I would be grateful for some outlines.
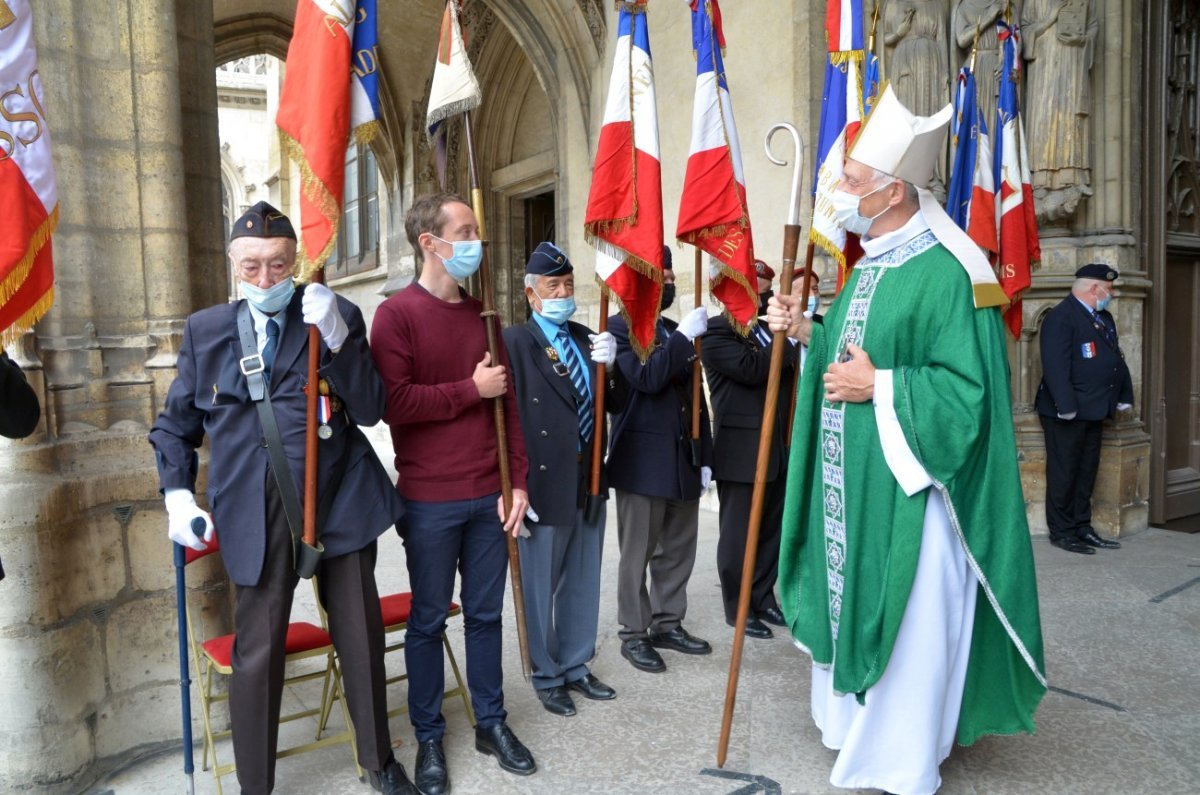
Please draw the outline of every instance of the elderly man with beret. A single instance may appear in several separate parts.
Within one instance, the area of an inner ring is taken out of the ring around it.
[[[504,329],[503,336],[512,368],[516,397],[529,460],[528,486],[532,512],[526,524],[530,535],[518,539],[535,691],[547,711],[564,717],[576,714],[572,692],[591,700],[612,700],[617,693],[591,673],[588,663],[594,658],[598,624],[601,561],[606,519],[607,484],[602,476],[599,495],[588,494],[593,446],[605,444],[606,424],[595,425],[594,410],[598,384],[596,364],[613,365],[617,345],[608,331],[598,335],[572,319],[576,311],[573,266],[566,254],[551,242],[540,243],[526,264],[525,293],[532,313],[528,323]],[[606,408],[614,411],[620,400],[619,372],[610,371]]]
[[[1052,545],[1079,554],[1094,554],[1095,549],[1118,549],[1121,543],[1098,536],[1091,523],[1091,497],[1099,464],[1103,423],[1120,411],[1132,409],[1133,395],[1131,375],[1119,345],[1114,320],[1107,308],[1113,296],[1113,284],[1120,274],[1107,264],[1095,263],[1078,268],[1070,295],[1047,314],[1039,333],[1043,373],[1035,404],[1044,430],[1046,447],[1046,517]]]
[[[369,350],[360,309],[318,283],[296,288],[293,279],[297,242],[290,219],[265,202],[258,202],[234,223],[228,253],[243,299],[197,311],[187,319],[177,363],[178,374],[150,434],[169,517],[168,536],[177,543],[202,551],[219,531],[222,560],[236,589],[235,629],[229,702],[237,777],[243,793],[267,793],[273,790],[287,628],[298,575],[293,561],[299,505],[295,483],[302,483],[305,460],[306,389],[319,387],[307,382],[308,324],[320,331],[319,379],[329,410],[322,418],[319,447],[318,493],[322,495],[317,541],[325,550],[318,564],[319,592],[342,669],[345,693],[357,741],[358,759],[376,789],[388,794],[416,792],[392,753],[386,702],[382,620],[374,573],[378,536],[394,525],[404,511],[386,472],[358,425],[375,425],[382,418],[386,395]],[[212,515],[196,505],[197,451],[206,435],[210,443],[207,503]],[[205,526],[202,538],[190,528],[198,518]]]

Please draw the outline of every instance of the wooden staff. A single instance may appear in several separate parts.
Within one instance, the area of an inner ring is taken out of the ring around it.
[[[317,495],[318,465],[318,414],[317,409],[319,394],[319,366],[321,337],[316,325],[309,325],[308,330],[308,368],[306,402],[305,471],[304,488],[303,543],[311,548],[316,546],[318,496]],[[324,284],[324,267],[315,269],[311,276],[310,284]]]
[[[806,306],[812,284],[813,272],[814,242],[810,239],[807,248],[805,264],[805,273],[800,296]],[[785,449],[790,449],[791,444],[794,418],[797,402],[798,391],[796,381],[799,377],[799,372],[797,371],[793,384],[789,409],[786,419],[785,436]],[[790,290],[790,281],[788,285]]]
[[[606,419],[605,408],[606,365],[597,362],[595,380],[593,385],[594,403],[594,421],[589,489],[589,494],[598,497],[600,493],[600,478],[603,454],[602,448],[604,423]],[[600,301],[599,334],[607,331],[608,307],[608,292],[602,287]]]
[[[737,615],[717,757],[717,766],[722,768],[725,764],[738,682],[761,521],[766,487],[766,475],[774,429],[784,352],[787,347],[785,332],[774,332],[773,337],[766,396],[763,411],[752,500],[748,526]],[[795,127],[786,123],[778,123],[770,128],[764,142],[768,159],[779,165],[787,165],[772,155],[769,144],[773,135],[779,129],[788,129],[794,141],[793,182],[788,219],[785,225],[780,292],[782,296],[789,296],[801,230],[799,224],[799,208],[803,142]]]
[[[700,467],[702,463],[701,430],[701,408],[702,372],[700,356],[702,348],[702,339],[698,335],[693,341],[696,354],[693,364],[692,381],[691,447],[693,463],[696,467]],[[694,307],[699,308],[702,304],[702,251],[698,246],[695,250],[694,263]]]
[[[483,244],[483,253],[479,271],[481,284],[483,310],[481,314],[486,332],[488,351],[493,367],[500,363],[496,329],[499,325],[499,317],[494,307],[494,296],[484,210],[483,193],[478,175],[473,142],[470,111],[463,113],[463,124],[468,155],[471,201],[479,229],[479,236]],[[532,671],[527,636],[527,630],[518,544],[512,533],[505,532],[522,670],[526,681],[530,680]],[[504,396],[492,397],[503,508],[505,516],[509,515],[513,507],[512,484],[507,442]]]

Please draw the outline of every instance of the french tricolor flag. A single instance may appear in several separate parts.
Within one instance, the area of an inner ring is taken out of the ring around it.
[[[618,298],[629,325],[630,342],[640,357],[647,356],[653,344],[662,288],[663,252],[663,224],[660,155],[654,81],[644,1],[619,3],[618,39],[585,217],[585,237],[597,249],[596,272],[603,291]]]
[[[722,304],[738,329],[744,331],[754,322],[758,306],[753,247],[741,153],[721,52],[722,38],[718,0],[691,0],[693,37],[697,60],[697,72],[691,146],[681,198],[676,237],[710,254],[717,263],[712,279],[712,293]]]
[[[955,96],[955,126],[953,163],[946,204],[947,213],[990,258],[998,251],[998,237],[992,167],[992,154],[986,124],[979,114],[976,81],[972,66],[962,66],[958,78],[958,89]]]

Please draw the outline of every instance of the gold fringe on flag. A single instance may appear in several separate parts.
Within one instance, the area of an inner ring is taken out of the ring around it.
[[[296,280],[299,284],[309,282],[315,273],[323,268],[336,243],[340,222],[340,208],[336,199],[326,185],[313,171],[299,143],[281,128],[279,134],[281,145],[289,157],[298,163],[302,178],[302,191],[307,198],[315,204],[323,217],[331,223],[331,237],[316,257],[310,257],[305,241],[301,240],[297,253],[298,272]]]
[[[51,307],[54,296],[54,289],[52,285],[44,295],[35,302],[32,307],[15,320],[13,324],[0,333],[0,348],[17,347],[20,337],[42,318]]]
[[[56,204],[52,211],[34,231],[26,251],[10,272],[0,282],[0,304],[8,302],[22,285],[29,275],[34,261],[57,227],[59,219],[59,206]]]

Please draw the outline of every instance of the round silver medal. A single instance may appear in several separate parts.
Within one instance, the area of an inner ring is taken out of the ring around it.
[[[328,424],[323,424],[319,426],[317,433],[320,438],[324,440],[331,438],[332,434],[332,429]]]

